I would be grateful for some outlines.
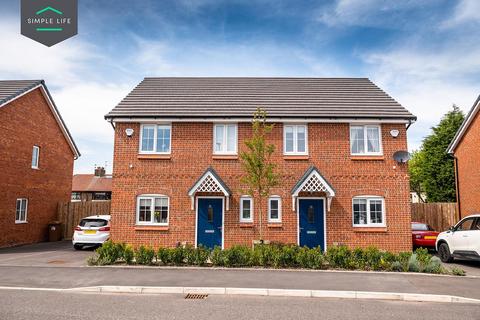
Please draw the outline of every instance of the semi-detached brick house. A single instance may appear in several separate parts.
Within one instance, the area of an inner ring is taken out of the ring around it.
[[[476,213],[480,213],[480,119],[480,95],[457,132],[447,151],[454,156],[454,160],[456,177],[456,186],[458,211],[460,218]]]
[[[48,223],[56,219],[57,203],[61,201],[69,201],[70,197],[74,159],[78,158],[80,154],[54,103],[52,98],[43,80],[21,80],[19,81],[0,81],[0,224],[2,231],[0,235],[0,247],[17,245],[38,242],[46,239]]]
[[[353,247],[374,245],[384,249],[398,251],[411,249],[409,193],[409,178],[406,164],[397,163],[393,158],[394,152],[407,150],[406,129],[416,118],[368,79],[356,78],[146,78],[106,116],[115,129],[112,205],[112,238],[116,241],[124,241],[135,245],[174,246],[185,242],[194,245],[229,247],[236,244],[251,245],[258,237],[261,218],[265,240],[326,248],[334,244],[345,244]],[[245,195],[240,180],[243,173],[238,153],[245,149],[244,141],[252,135],[251,119],[258,106],[264,108],[275,127],[268,139],[276,148],[273,158],[281,177],[279,186],[273,189],[268,200],[261,204]],[[259,217],[259,205],[263,208],[264,216]]]

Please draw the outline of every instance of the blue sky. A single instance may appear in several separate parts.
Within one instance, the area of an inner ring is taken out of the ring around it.
[[[19,0],[2,0],[0,4],[0,38],[3,44],[0,50],[0,79],[44,78],[83,155],[75,164],[75,173],[91,173],[95,164],[102,165],[107,162],[107,171],[112,169],[113,129],[102,117],[117,103],[145,76],[271,76],[368,77],[418,117],[418,122],[409,129],[409,149],[416,149],[432,127],[454,102],[467,112],[480,92],[480,0],[453,1],[439,0],[410,1],[368,0],[306,1],[255,1],[181,0],[171,1],[79,0],[79,35],[49,48],[19,35]]]

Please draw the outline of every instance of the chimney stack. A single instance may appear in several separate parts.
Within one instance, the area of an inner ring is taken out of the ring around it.
[[[96,167],[94,173],[94,175],[98,177],[102,177],[105,176],[106,172],[104,167]]]

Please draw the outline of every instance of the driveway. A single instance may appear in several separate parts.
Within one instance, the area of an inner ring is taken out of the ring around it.
[[[47,242],[11,248],[0,249],[0,266],[13,266],[36,267],[54,267],[75,267],[86,266],[86,261],[87,257],[93,254],[93,248],[79,251],[74,250],[70,241],[62,241],[60,242]]]

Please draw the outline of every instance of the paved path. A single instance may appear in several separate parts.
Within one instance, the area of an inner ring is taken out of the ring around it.
[[[214,320],[237,319],[273,319],[278,320],[289,319],[350,319],[367,320],[381,318],[396,320],[403,319],[424,319],[447,320],[480,319],[480,306],[476,305],[382,301],[362,300],[351,300],[300,298],[225,296],[210,296],[203,300],[185,300],[183,295],[163,295],[157,296],[141,295],[110,295],[39,292],[0,291],[0,299],[2,303],[0,310],[0,319],[32,320],[95,319],[107,320],[142,319],[209,319]]]

